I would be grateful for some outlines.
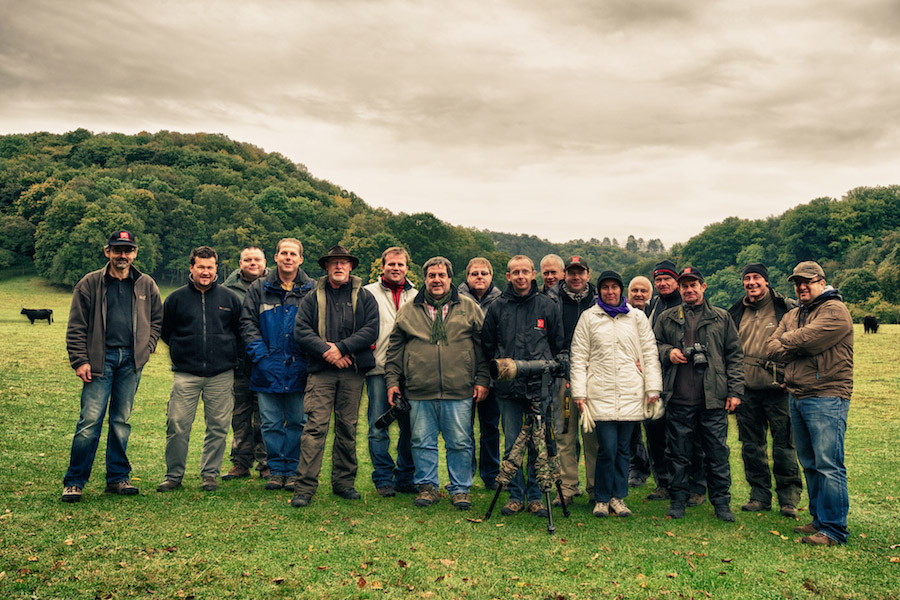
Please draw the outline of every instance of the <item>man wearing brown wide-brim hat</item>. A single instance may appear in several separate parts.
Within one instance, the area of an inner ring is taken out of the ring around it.
[[[332,492],[346,500],[358,500],[361,496],[354,487],[357,467],[355,434],[365,374],[375,366],[373,348],[379,334],[379,315],[376,301],[370,292],[362,288],[362,279],[350,274],[360,261],[341,245],[335,245],[318,261],[327,274],[318,280],[314,291],[304,298],[295,322],[294,337],[298,345],[309,357],[308,378],[304,403],[307,420],[304,429],[294,497],[291,504],[296,507],[307,507],[317,488],[331,415],[335,414],[335,430],[332,463]]]
[[[356,269],[359,263],[359,259],[351,254],[349,252],[343,245],[336,245],[331,247],[327,253],[318,259],[318,263],[322,268],[327,270],[327,264],[330,259],[347,259],[350,263],[350,269],[352,270]]]

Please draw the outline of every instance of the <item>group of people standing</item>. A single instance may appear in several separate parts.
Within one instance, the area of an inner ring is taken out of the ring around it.
[[[217,490],[230,422],[234,432],[230,470],[221,479],[250,477],[255,463],[267,490],[290,490],[294,507],[307,507],[317,491],[330,421],[334,413],[331,486],[337,497],[357,500],[356,429],[363,389],[367,390],[369,442],[373,483],[379,496],[413,493],[416,507],[440,502],[438,437],[445,442],[449,502],[461,511],[471,507],[470,491],[476,472],[489,490],[499,486],[501,428],[507,456],[533,406],[550,400],[539,376],[492,381],[489,360],[554,361],[570,354],[570,372],[553,385],[554,420],[562,475],[562,492],[552,504],[572,503],[581,494],[579,464],[583,451],[587,492],[596,517],[632,515],[624,499],[652,473],[657,486],[648,499],[670,501],[668,517],[683,518],[686,508],[710,501],[718,518],[732,522],[727,414],[736,411],[750,496],[743,511],[769,511],[773,504],[766,432],[772,432],[776,497],[783,515],[796,519],[801,487],[797,455],[806,475],[812,522],[796,529],[808,544],[831,545],[847,542],[847,490],[842,443],[852,387],[852,320],[837,291],[827,287],[821,266],[811,261],[800,262],[789,279],[795,284],[799,305],[770,289],[765,265],[749,263],[742,274],[746,295],[728,311],[708,304],[704,277],[697,269],[660,261],[651,280],[637,276],[626,288],[620,274],[606,269],[593,284],[586,259],[548,255],[539,263],[544,287],[538,288],[533,260],[520,254],[508,260],[504,289],[494,287],[492,263],[480,256],[468,262],[464,284],[452,285],[453,265],[440,255],[425,261],[421,291],[408,281],[409,253],[399,246],[384,250],[379,280],[366,285],[352,273],[360,261],[341,246],[334,246],[317,261],[327,274],[314,282],[303,270],[302,242],[285,237],[275,246],[275,268],[267,271],[264,251],[252,246],[241,251],[239,267],[218,286],[216,251],[204,245],[190,252],[189,281],[162,302],[155,282],[132,266],[138,245],[132,233],[118,230],[103,249],[110,263],[84,277],[75,287],[67,334],[70,363],[85,385],[62,500],[79,502],[90,473],[108,405],[107,494],[136,495],[126,454],[130,413],[141,372],[160,336],[169,347],[174,379],[167,409],[166,474],[156,491],[169,492],[182,486],[192,423],[202,397],[206,424],[200,469],[203,491]],[[548,515],[535,475],[536,450],[530,446],[528,463],[506,486],[510,495],[500,512]],[[393,406],[399,427],[396,458],[391,457],[389,432],[375,421]],[[479,421],[477,458],[474,422]]]

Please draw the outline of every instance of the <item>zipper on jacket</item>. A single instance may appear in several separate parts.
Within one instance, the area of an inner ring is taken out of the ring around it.
[[[202,333],[203,339],[203,355],[202,364],[204,372],[206,372],[207,362],[206,364],[207,354],[207,325],[206,310],[205,293],[201,292]]]

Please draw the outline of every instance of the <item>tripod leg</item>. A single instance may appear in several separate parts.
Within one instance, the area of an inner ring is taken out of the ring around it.
[[[489,507],[486,513],[485,512],[484,520],[489,520],[501,493],[504,488],[504,484],[498,484],[498,486],[493,497]]]
[[[560,500],[564,516],[567,518],[571,515],[564,495],[562,489],[561,484],[561,480],[557,479],[555,483],[557,491],[558,497]]]
[[[548,533],[552,536],[555,532],[555,527],[553,522],[552,509],[551,504],[550,491],[546,491],[544,495],[545,495],[545,504],[547,509],[548,517]]]

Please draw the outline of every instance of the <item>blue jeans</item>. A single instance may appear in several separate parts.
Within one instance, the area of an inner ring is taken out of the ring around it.
[[[282,394],[278,393],[257,392],[261,423],[261,431],[267,454],[267,464],[272,475],[288,477],[296,474],[300,456],[301,438],[306,420],[303,407],[304,401],[304,394],[300,392]]]
[[[401,414],[396,421],[399,427],[399,436],[397,444],[397,457],[396,466],[390,454],[390,440],[389,429],[378,429],[375,425],[376,420],[390,408],[387,397],[387,389],[384,375],[371,375],[366,377],[366,387],[368,398],[368,444],[370,456],[373,464],[372,480],[376,488],[392,486],[412,486],[415,469],[412,456],[410,422],[409,413]]]
[[[628,496],[628,477],[630,465],[630,445],[632,434],[637,422],[607,421],[595,421],[595,433],[598,445],[594,479],[594,497],[597,502],[609,502],[612,497],[623,499]]]
[[[526,413],[529,407],[529,401],[522,399],[499,399],[502,425],[504,433],[504,459],[508,456],[523,426]],[[527,447],[528,451],[527,472],[528,479],[526,484],[522,469],[519,469],[508,486],[510,500],[525,501],[526,497],[528,502],[540,501],[542,495],[536,479],[535,470],[537,455],[533,445],[530,441]]]
[[[81,396],[81,410],[72,444],[69,467],[64,478],[64,485],[83,487],[90,477],[106,411],[109,405],[109,426],[106,455],[106,480],[109,485],[129,478],[131,467],[126,455],[126,450],[131,427],[128,422],[132,409],[135,395],[140,379],[141,370],[135,368],[133,353],[130,349],[106,349],[103,376],[94,376],[91,382],[83,384]]]
[[[474,443],[470,431],[473,399],[468,398],[459,400],[423,400],[411,401],[410,421],[412,433],[411,445],[415,466],[415,485],[432,484],[437,490],[439,486],[438,471],[438,434],[442,434],[444,441],[449,481],[447,488],[450,494],[468,493],[472,483],[471,465]]]
[[[800,399],[790,396],[791,422],[799,461],[804,471],[809,499],[809,509],[814,525],[818,530],[841,544],[845,544],[849,538],[848,523],[849,498],[844,455],[844,439],[850,400],[837,397],[813,397]]]

